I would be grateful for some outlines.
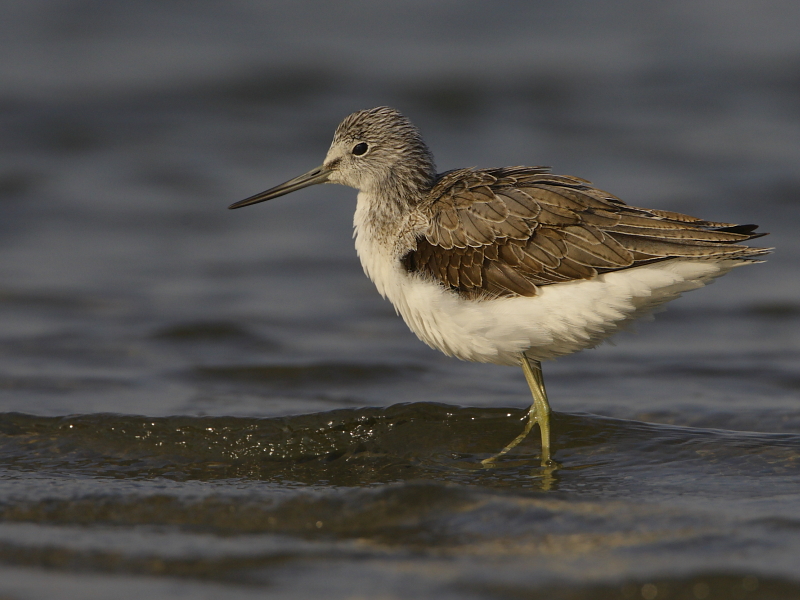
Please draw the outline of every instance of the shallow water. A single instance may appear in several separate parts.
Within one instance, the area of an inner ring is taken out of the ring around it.
[[[797,3],[577,3],[549,6],[493,5],[491,19],[481,3],[343,3],[334,11],[298,2],[95,3],[42,0],[0,8],[0,412],[0,598],[438,598],[659,599],[797,598],[800,592],[800,279],[797,274],[800,191],[800,95]],[[536,435],[488,469],[479,464],[519,433],[530,397],[520,370],[462,363],[439,355],[417,341],[361,272],[350,238],[355,192],[330,185],[232,213],[225,206],[318,165],[338,121],[352,110],[380,104],[397,105],[421,127],[443,170],[466,165],[551,164],[556,172],[584,176],[633,204],[683,211],[709,219],[761,223],[776,254],[670,304],[667,311],[606,346],[543,365],[552,406],[556,469],[540,468]]]

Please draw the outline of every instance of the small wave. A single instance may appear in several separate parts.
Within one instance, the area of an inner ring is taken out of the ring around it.
[[[0,457],[6,470],[71,472],[100,477],[127,477],[211,480],[237,478],[345,486],[359,486],[418,478],[496,486],[530,486],[532,472],[538,468],[539,442],[536,432],[492,469],[481,468],[480,460],[496,452],[519,432],[526,411],[515,409],[475,409],[428,403],[413,403],[381,408],[361,408],[276,418],[197,417],[183,416],[157,418],[108,414],[49,417],[10,413],[0,415]],[[796,476],[800,471],[800,435],[738,432],[671,426],[588,415],[556,413],[552,418],[559,485],[597,485],[637,474],[640,485],[653,477],[681,474],[688,480],[708,472],[733,476],[765,475]]]

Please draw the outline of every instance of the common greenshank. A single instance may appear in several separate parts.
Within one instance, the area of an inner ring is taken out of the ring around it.
[[[533,399],[524,431],[500,452],[482,461],[486,466],[518,445],[537,423],[541,434],[541,464],[551,465],[549,407],[540,362],[593,347],[635,319],[686,291],[698,288],[738,266],[753,263],[771,250],[741,244],[764,234],[754,232],[758,226],[713,222],[674,212],[634,207],[576,177],[554,175],[545,167],[464,168],[437,174],[431,153],[413,124],[394,108],[380,107],[353,113],[341,121],[322,165],[282,184],[229,206],[233,209],[263,202],[318,183],[344,184],[359,190],[354,220],[356,250],[366,273],[423,343],[466,361],[522,366]]]

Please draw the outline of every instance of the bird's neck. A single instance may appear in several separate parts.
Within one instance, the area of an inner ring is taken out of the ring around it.
[[[357,235],[362,234],[371,235],[387,240],[396,235],[409,215],[421,203],[432,186],[434,175],[419,171],[412,175],[393,172],[389,177],[375,181],[368,187],[361,189],[358,198],[357,217],[355,223]]]
[[[368,240],[372,244],[379,244],[388,248],[393,247],[404,222],[411,208],[404,197],[393,194],[387,194],[385,190],[363,190],[359,192],[356,211],[354,218],[354,232],[356,237]]]

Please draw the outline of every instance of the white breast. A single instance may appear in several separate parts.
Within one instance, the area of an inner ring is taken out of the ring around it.
[[[360,194],[354,221],[356,250],[366,274],[375,284],[382,296],[388,298],[409,327],[423,342],[447,354],[464,360],[509,365],[519,365],[519,353],[525,351],[531,359],[546,360],[595,346],[635,319],[686,291],[700,287],[744,262],[733,260],[718,261],[675,259],[599,275],[593,279],[541,286],[536,297],[517,297],[475,301],[465,299],[435,282],[407,272],[400,262],[393,240],[379,239],[371,228],[367,216],[368,199]]]

